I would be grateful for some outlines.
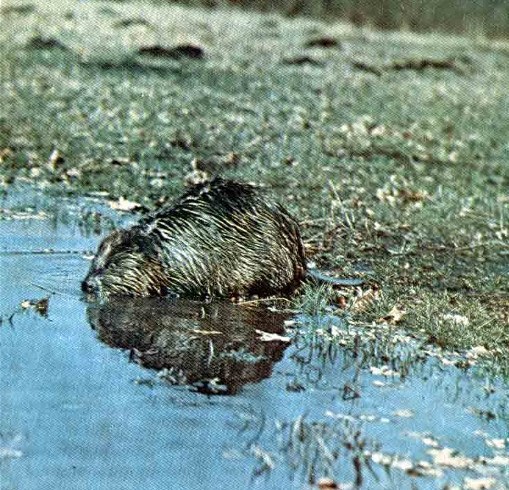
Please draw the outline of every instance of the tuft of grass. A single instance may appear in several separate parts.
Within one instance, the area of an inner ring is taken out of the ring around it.
[[[316,485],[318,477],[326,476],[333,479],[338,476],[338,468],[340,460],[346,468],[341,468],[341,473],[353,474],[351,479],[355,482],[355,486],[360,487],[364,481],[363,474],[367,471],[373,472],[368,451],[376,451],[378,447],[374,442],[365,437],[358,422],[346,419],[327,422],[306,420],[306,416],[300,416],[294,420],[287,422],[280,422],[277,427],[280,444],[279,452],[284,455],[288,465],[296,474],[300,474],[303,481],[307,481],[311,485]]]
[[[300,294],[293,299],[293,306],[300,312],[311,317],[320,317],[331,313],[331,305],[336,295],[333,289],[330,285],[325,284],[317,286],[316,285],[305,283],[300,290]]]

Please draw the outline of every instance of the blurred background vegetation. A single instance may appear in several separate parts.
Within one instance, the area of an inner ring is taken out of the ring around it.
[[[418,32],[440,31],[492,38],[509,38],[509,0],[276,0],[182,0],[178,2],[196,6],[217,7],[232,6],[269,12],[282,13],[289,16],[302,15],[316,17],[326,20],[346,20],[357,26],[366,26],[381,29],[401,29]],[[171,3],[170,0],[160,0],[164,2]]]

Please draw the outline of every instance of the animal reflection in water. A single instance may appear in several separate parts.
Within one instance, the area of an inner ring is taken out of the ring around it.
[[[114,298],[103,304],[91,304],[88,308],[88,316],[91,326],[97,331],[99,339],[110,346],[129,350],[132,358],[142,366],[163,371],[164,378],[175,384],[186,384],[201,392],[219,394],[235,394],[245,384],[259,381],[271,375],[273,364],[281,359],[287,343],[280,340],[262,341],[257,330],[280,335],[284,333],[284,324],[285,315],[264,309],[243,307],[229,303],[206,303],[180,299],[156,298]]]

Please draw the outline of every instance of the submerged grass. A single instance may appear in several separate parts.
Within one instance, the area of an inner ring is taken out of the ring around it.
[[[432,343],[452,349],[482,346],[493,352],[498,366],[509,373],[506,351],[509,346],[509,208],[508,121],[509,46],[457,37],[384,33],[307,19],[286,19],[277,15],[201,10],[168,5],[98,2],[77,4],[32,2],[25,9],[22,2],[9,2],[14,8],[2,30],[0,148],[2,187],[8,190],[13,182],[31,181],[49,192],[81,195],[101,191],[111,199],[126,198],[150,209],[181,192],[184,182],[204,173],[254,181],[268,187],[300,219],[308,253],[323,271],[364,277],[368,283],[352,297],[352,293],[307,287],[299,301],[303,310],[314,315],[331,303],[351,321],[377,322],[395,307],[404,312],[397,325],[425,334]],[[202,47],[204,59],[175,59],[139,54],[140,47],[174,47],[180,45]],[[327,36],[341,42],[329,48],[310,47],[310,40]]]

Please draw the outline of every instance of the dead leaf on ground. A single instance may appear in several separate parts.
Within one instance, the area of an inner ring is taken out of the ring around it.
[[[139,209],[142,207],[139,203],[127,200],[121,196],[118,201],[107,201],[108,205],[113,209],[118,211],[122,211],[129,212]]]
[[[77,168],[74,167],[65,171],[65,175],[70,178],[80,178],[82,175],[81,170]]]
[[[291,58],[287,58],[283,60],[284,64],[291,65],[306,65],[321,66],[324,64],[323,63],[309,56],[299,56]]]
[[[470,349],[466,354],[467,359],[476,359],[480,357],[489,355],[490,351],[483,346],[481,345],[479,346],[475,346]]]
[[[325,36],[312,39],[305,43],[305,47],[309,48],[313,48],[317,47],[322,48],[326,48],[341,47],[340,42],[335,38],[329,36]]]
[[[383,72],[384,71],[380,68],[362,61],[352,61],[352,64],[354,68],[373,74],[377,76],[381,76]]]
[[[464,74],[464,69],[459,65],[455,59],[441,59],[423,58],[421,59],[415,59],[399,60],[387,63],[383,65],[377,65],[361,61],[352,61],[352,65],[356,68],[380,76],[385,72],[392,71],[398,71],[407,70],[422,71],[429,68],[436,69],[450,70],[459,74]]]
[[[380,322],[385,322],[389,324],[394,325],[400,322],[402,318],[406,315],[406,311],[398,308],[397,306],[393,306],[393,308],[385,316],[378,319],[377,321]]]
[[[358,296],[354,299],[351,307],[352,311],[359,312],[366,310],[370,306],[379,299],[380,295],[380,289],[371,288],[365,291],[361,291]]]
[[[198,46],[190,44],[185,44],[177,46],[171,48],[167,48],[160,45],[145,46],[138,49],[138,54],[175,59],[189,58],[194,59],[202,59],[204,56],[204,49]]]
[[[129,158],[123,157],[114,157],[109,160],[109,164],[118,166],[127,165],[133,163]]]
[[[42,49],[40,50],[49,49],[60,49],[66,51],[70,49],[56,38],[35,36],[27,43],[27,47],[33,49]]]
[[[126,18],[128,19],[123,19],[118,21],[113,24],[113,27],[118,28],[125,28],[133,26],[139,26],[152,27],[151,23],[146,20],[147,19],[139,18]]]
[[[383,68],[386,70],[394,70],[398,71],[405,70],[411,70],[420,71],[429,68],[450,70],[463,75],[463,71],[454,59],[442,59],[422,58],[420,59],[412,59],[397,61],[388,64]]]
[[[9,147],[5,147],[5,148],[0,149],[0,163],[2,163],[8,158],[14,155],[14,151],[10,148]]]
[[[423,190],[401,189],[399,189],[399,194],[403,202],[420,202],[429,199],[429,195],[427,191]]]
[[[47,166],[48,170],[55,171],[59,166],[63,164],[65,160],[62,154],[59,150],[55,148],[51,153],[48,159]]]

